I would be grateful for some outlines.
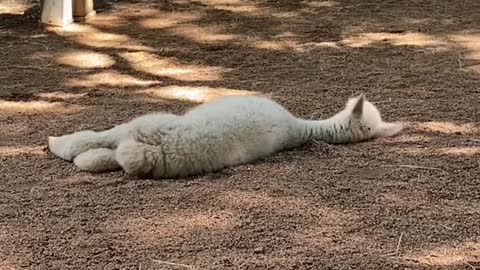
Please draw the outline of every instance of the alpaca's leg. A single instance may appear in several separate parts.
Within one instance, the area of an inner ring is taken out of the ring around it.
[[[128,137],[129,125],[127,124],[121,124],[109,130],[101,132],[97,132],[89,130],[77,132],[57,137],[50,136],[48,140],[48,145],[51,152],[63,159],[70,161],[78,155],[90,149],[101,148],[115,148],[122,139]]]
[[[126,173],[140,177],[151,177],[154,169],[158,170],[164,168],[163,161],[164,157],[160,147],[157,147],[139,142],[132,139],[127,139],[119,144],[116,150],[115,157],[116,160],[121,167]],[[157,166],[161,166],[160,168],[156,168]]]
[[[130,130],[128,139],[121,141],[116,149],[116,160],[126,173],[140,177],[148,177],[159,178],[168,177],[176,174],[178,168],[172,166],[171,162],[167,162],[166,157],[165,149],[168,144],[174,131],[181,124],[179,116],[171,114],[155,114],[145,116],[134,121]]]
[[[74,163],[80,170],[92,172],[97,172],[112,171],[122,169],[118,163],[115,158],[115,150],[107,148],[97,148],[95,149],[91,149],[84,152],[76,156],[73,160]]]
[[[155,130],[156,128],[164,126],[170,123],[172,119],[180,117],[172,114],[158,113],[149,114],[138,117],[129,122],[116,126],[111,129],[101,132],[97,132],[89,130],[76,132],[58,137],[49,137],[48,142],[50,151],[59,157],[66,160],[70,161],[78,155],[90,149],[101,148],[108,148],[115,149],[121,141],[129,137],[130,135],[142,137],[143,133],[140,136],[136,131],[140,129],[145,130]],[[154,139],[153,133],[150,137],[150,132],[147,132],[147,138]]]

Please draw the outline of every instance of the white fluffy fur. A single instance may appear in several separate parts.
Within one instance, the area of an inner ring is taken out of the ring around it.
[[[49,149],[58,156],[67,160],[73,160],[77,167],[83,170],[97,172],[122,168],[127,173],[141,177],[158,178],[184,177],[218,170],[223,168],[253,161],[279,151],[299,146],[311,140],[317,140],[329,143],[343,143],[358,142],[375,138],[393,136],[400,132],[402,128],[401,124],[384,122],[377,108],[365,99],[363,94],[348,100],[345,109],[330,118],[323,120],[308,120],[297,118],[276,102],[264,97],[252,96],[227,97],[195,107],[182,116],[160,113],[145,115],[103,132],[83,131],[59,137],[49,137]]]
[[[96,172],[111,171],[116,170],[121,168],[115,158],[115,150],[107,148],[93,148],[95,149],[90,149],[76,156],[73,160],[74,164],[80,169],[85,171]]]

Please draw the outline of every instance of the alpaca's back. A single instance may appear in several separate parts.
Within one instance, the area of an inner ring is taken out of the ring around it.
[[[185,176],[214,170],[251,161],[285,148],[294,142],[293,136],[298,124],[296,118],[278,104],[266,98],[258,97],[229,97],[214,102],[198,106],[177,119],[158,125],[153,122],[149,122],[137,128],[132,134],[132,139],[120,144],[117,150],[116,157],[121,166],[129,173],[157,177],[166,177]]]

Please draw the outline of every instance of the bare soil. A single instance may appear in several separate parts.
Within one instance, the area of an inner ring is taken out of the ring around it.
[[[86,24],[65,30],[38,26],[38,5],[28,1],[0,1],[0,269],[371,269],[480,269],[480,2],[476,0],[451,1],[445,0],[363,0],[301,1],[179,0],[161,1],[97,1],[97,16]],[[180,113],[200,102],[228,94],[260,93],[269,95],[300,117],[325,118],[341,109],[348,97],[363,91],[383,112],[387,120],[407,122],[409,127],[400,137],[357,144],[334,146],[312,144],[296,150],[281,153],[252,164],[232,168],[199,177],[173,180],[140,180],[120,172],[93,174],[81,172],[71,164],[54,157],[46,148],[46,137],[87,129],[105,129],[144,113],[161,110]]]

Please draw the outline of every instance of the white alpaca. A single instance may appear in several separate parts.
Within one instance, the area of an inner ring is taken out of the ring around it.
[[[161,113],[146,115],[103,132],[83,131],[59,137],[49,137],[49,147],[53,153],[62,158],[73,161],[82,170],[97,172],[122,168],[128,173],[139,177],[162,178],[184,177],[218,170],[227,167],[250,162],[282,150],[300,146],[312,140],[322,141],[328,143],[341,143],[358,142],[376,138],[392,136],[403,130],[400,124],[383,122],[379,111],[373,104],[366,101],[363,94],[349,99],[344,110],[325,120],[308,120],[297,118],[277,103],[267,98],[255,96],[245,96],[227,97],[195,107],[182,116]]]

